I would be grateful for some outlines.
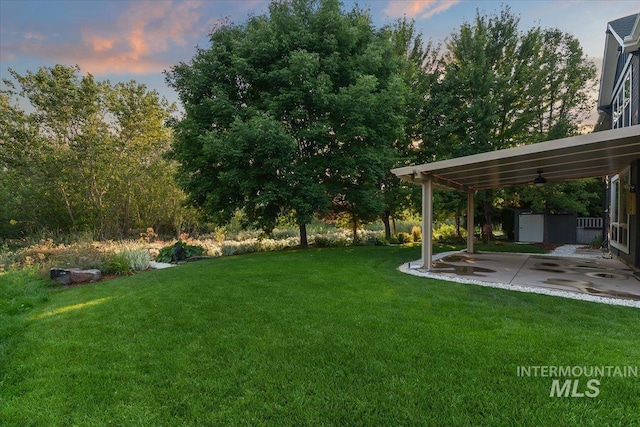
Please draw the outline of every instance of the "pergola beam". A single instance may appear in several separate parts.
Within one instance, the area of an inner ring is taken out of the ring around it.
[[[547,183],[556,183],[615,174],[640,157],[640,125],[638,125],[538,143],[463,157],[392,169],[393,173],[401,179],[422,186],[423,238],[422,250],[423,268],[431,269],[432,255],[431,243],[433,208],[432,193],[434,188],[440,188],[467,193],[467,251],[473,254],[474,208],[474,190],[502,188],[513,186],[531,184],[537,174],[537,170],[542,170]]]

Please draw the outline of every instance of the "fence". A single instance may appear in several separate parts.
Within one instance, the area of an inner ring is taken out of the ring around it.
[[[592,242],[596,239],[602,237],[603,218],[599,217],[577,217],[577,244],[588,244]]]

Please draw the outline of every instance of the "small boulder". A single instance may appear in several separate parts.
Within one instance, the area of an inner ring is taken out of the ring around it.
[[[99,269],[90,269],[86,270],[76,269],[70,269],[71,279],[71,283],[91,283],[99,281],[101,278],[101,273]]]
[[[55,282],[62,284],[67,285],[71,284],[71,275],[69,270],[65,269],[55,268],[50,268],[50,279]]]
[[[84,283],[91,283],[99,281],[101,278],[101,272],[97,269],[90,269],[84,270],[76,268],[72,269],[51,268],[50,271],[50,277],[52,281],[66,285]]]

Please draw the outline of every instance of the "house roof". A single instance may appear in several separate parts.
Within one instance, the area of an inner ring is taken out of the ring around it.
[[[633,52],[640,49],[640,12],[609,22],[607,27],[599,92],[598,105],[598,109],[603,112],[607,112],[608,108],[611,104],[614,88],[617,82],[615,80],[619,54]],[[598,121],[607,120],[602,114]],[[598,128],[602,127],[599,123]]]
[[[619,43],[623,48],[623,52],[630,52],[638,49],[638,43],[640,40],[640,26],[638,25],[640,13],[637,13],[609,22],[608,28],[617,39]]]
[[[401,167],[391,170],[395,175],[406,181],[418,184],[427,176],[431,176],[432,180],[438,187],[463,191],[497,188],[531,184],[537,176],[537,170],[543,170],[542,176],[550,183],[563,182],[574,180],[615,174],[626,167],[632,161],[640,158],[640,125],[598,132],[474,155],[412,166]]]

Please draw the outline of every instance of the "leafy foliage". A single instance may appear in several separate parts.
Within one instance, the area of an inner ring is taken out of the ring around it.
[[[164,247],[160,251],[156,258],[156,262],[162,262],[169,263],[174,261],[174,249],[179,246],[184,252],[184,259],[188,259],[194,256],[200,256],[204,255],[205,251],[203,247],[198,245],[190,245],[180,241],[173,245]]]
[[[17,237],[42,229],[69,231],[89,229],[94,230],[102,237],[120,237],[135,229],[144,229],[150,226],[171,230],[183,221],[185,214],[181,204],[183,196],[173,181],[174,164],[163,157],[170,144],[171,132],[164,124],[175,110],[175,106],[160,98],[157,92],[135,82],[113,84],[95,80],[91,74],[81,75],[79,68],[56,65],[22,75],[10,69],[11,79],[3,79],[7,89],[0,93],[0,168],[2,175],[0,182],[0,237]],[[20,105],[28,103],[33,111],[27,114]]]
[[[395,153],[393,142],[403,136],[404,108],[407,85],[400,75],[401,56],[392,44],[390,29],[376,30],[368,13],[357,8],[345,14],[337,0],[299,0],[291,2],[271,2],[268,15],[250,17],[246,23],[222,25],[212,31],[210,48],[200,50],[189,64],[181,63],[167,73],[167,81],[178,93],[185,110],[185,117],[175,125],[176,138],[171,155],[180,162],[178,181],[187,193],[191,204],[202,209],[218,226],[228,222],[239,208],[245,213],[248,223],[271,232],[281,215],[293,215],[300,228],[301,244],[306,245],[306,226],[316,214],[323,214],[330,210],[347,213],[352,217],[353,229],[379,215],[383,209],[381,185],[394,163]]]
[[[555,29],[532,28],[526,31],[519,30],[519,18],[512,14],[508,6],[503,7],[499,15],[482,16],[478,11],[473,22],[464,24],[449,38],[440,60],[434,64],[419,129],[422,142],[417,159],[421,162],[439,160],[474,154],[574,135],[594,102],[589,95],[594,87],[596,73],[594,64],[586,58],[578,41],[572,36]],[[540,204],[541,199],[532,188],[481,192],[476,198],[483,215],[479,224],[493,224],[495,215],[500,215],[499,205],[514,208],[504,201],[517,200],[524,206]],[[570,184],[575,186],[556,187],[555,194],[546,194],[547,207],[554,206],[575,207],[578,211],[580,202],[589,201],[591,207],[602,205],[597,200],[601,191],[582,192],[579,203],[567,203],[569,198],[562,196],[583,184]],[[441,197],[441,209],[459,218],[467,201],[455,194]]]
[[[101,271],[107,274],[122,275],[127,275],[133,271],[130,258],[127,256],[126,252],[116,252],[118,253],[109,254],[106,259],[101,268]]]
[[[398,233],[397,233],[396,237],[399,244],[411,243],[412,241],[412,235],[409,233],[404,232],[400,232]]]

